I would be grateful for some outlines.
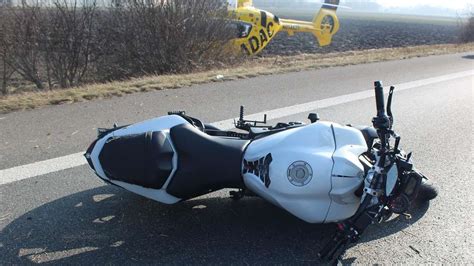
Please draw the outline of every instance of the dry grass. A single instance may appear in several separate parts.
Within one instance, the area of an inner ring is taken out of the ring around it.
[[[5,113],[27,109],[32,109],[44,106],[78,102],[124,95],[139,92],[167,89],[174,89],[199,84],[254,77],[264,75],[277,74],[312,69],[317,69],[338,66],[342,66],[403,59],[433,55],[437,55],[462,52],[474,51],[474,43],[458,45],[452,44],[380,49],[327,54],[306,54],[294,56],[281,56],[261,58],[254,58],[241,64],[229,68],[189,74],[175,75],[150,76],[119,82],[112,82],[104,84],[94,84],[71,89],[42,92],[31,92],[0,97],[0,113]],[[218,79],[219,74],[225,78]]]

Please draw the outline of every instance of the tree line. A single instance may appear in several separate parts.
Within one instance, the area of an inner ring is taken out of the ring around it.
[[[189,72],[199,68],[209,67],[230,60],[226,49],[222,49],[233,36],[228,27],[226,18],[227,8],[225,1],[219,0],[128,0],[114,1],[106,6],[97,4],[94,0],[50,0],[46,3],[40,0],[24,1],[18,6],[8,7],[0,7],[0,68],[1,90],[3,94],[7,94],[10,79],[14,76],[32,84],[39,90],[74,87],[86,83],[111,81],[152,74],[176,73]]]

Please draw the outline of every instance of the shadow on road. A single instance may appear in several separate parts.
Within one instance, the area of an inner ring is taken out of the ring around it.
[[[462,58],[467,59],[474,59],[474,55],[465,55],[467,56],[463,56]]]
[[[318,263],[317,252],[334,231],[334,225],[311,225],[300,220],[258,198],[247,198],[236,202],[226,198],[210,198],[194,200],[171,206],[166,206],[134,195],[111,186],[104,186],[65,197],[41,206],[25,214],[6,226],[0,235],[0,252],[2,256],[2,263],[38,263],[47,262],[77,264],[131,263],[135,262],[148,263],[199,264],[209,263],[296,264],[311,264]],[[423,216],[428,207],[424,206],[416,212],[411,220],[395,219],[384,225],[372,226],[363,240],[368,241],[396,233],[414,223]],[[349,257],[348,262],[355,259]]]

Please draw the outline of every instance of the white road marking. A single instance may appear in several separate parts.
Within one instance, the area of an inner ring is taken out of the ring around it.
[[[14,182],[42,175],[72,168],[86,164],[85,158],[83,157],[84,151],[79,153],[73,154],[48,160],[37,162],[30,164],[24,165],[3,170],[0,171],[0,185],[8,184]]]
[[[0,185],[3,185],[30,178],[81,166],[87,163],[83,156],[84,152],[80,152],[74,154],[11,168],[0,171]],[[373,89],[359,92],[315,101],[262,112],[246,116],[250,120],[257,120],[262,118],[264,114],[267,114],[269,120],[273,120],[297,114],[334,106],[355,101],[372,98],[374,94]],[[419,87],[456,79],[470,76],[474,76],[474,71],[470,70],[431,78],[408,82],[395,85],[397,87],[396,91],[400,91]],[[234,118],[222,121],[211,124],[224,130],[229,130],[234,128]]]
[[[269,120],[273,120],[297,114],[334,106],[347,103],[370,98],[374,97],[374,90],[367,90],[360,92],[344,95],[334,97],[296,105],[261,112],[246,116],[246,119],[251,120],[261,120],[264,114],[267,114]],[[395,85],[396,89],[396,92],[419,87],[456,79],[474,75],[474,71],[470,70],[431,78],[408,82]],[[217,127],[229,129],[233,128],[233,119],[230,119],[212,124]],[[386,87],[387,91],[388,87]]]

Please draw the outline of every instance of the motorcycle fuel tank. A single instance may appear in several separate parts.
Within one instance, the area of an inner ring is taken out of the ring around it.
[[[358,158],[363,152],[367,151],[367,146],[361,132],[355,129],[325,122],[320,122],[284,131],[253,141],[245,151],[243,164],[243,178],[246,186],[255,193],[303,220],[312,223],[320,223],[337,221],[345,219],[353,215],[360,204],[360,198],[356,197],[354,193],[362,184],[364,176],[364,169]]]

